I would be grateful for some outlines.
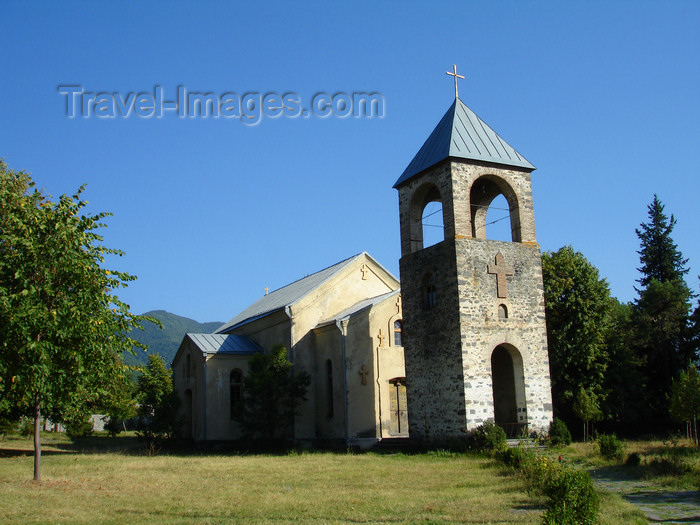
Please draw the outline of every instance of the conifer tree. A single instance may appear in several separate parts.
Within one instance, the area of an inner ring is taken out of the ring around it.
[[[684,275],[688,273],[686,266],[688,259],[684,259],[670,235],[677,222],[672,214],[670,219],[664,214],[664,207],[656,194],[652,202],[648,207],[649,222],[641,224],[639,229],[634,230],[642,243],[639,251],[641,266],[637,269],[642,275],[638,281],[643,287],[647,287],[652,279],[662,282],[678,280],[683,280]]]
[[[664,211],[664,206],[655,194],[653,201],[648,207],[649,222],[641,224],[636,231],[641,243],[639,252],[641,265],[638,269],[641,273],[639,295],[634,307],[635,331],[633,343],[639,356],[645,363],[646,403],[649,408],[648,415],[657,423],[667,420],[669,411],[668,398],[673,378],[677,376],[687,363],[696,358],[697,343],[694,339],[690,316],[692,293],[683,276],[688,272],[687,263],[671,236],[676,221],[672,214],[669,220]]]

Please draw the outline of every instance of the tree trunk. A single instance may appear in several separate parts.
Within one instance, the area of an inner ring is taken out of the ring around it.
[[[40,399],[39,395],[37,394],[35,399],[34,428],[34,477],[33,479],[35,483],[41,483],[41,447],[40,436],[41,422]]]

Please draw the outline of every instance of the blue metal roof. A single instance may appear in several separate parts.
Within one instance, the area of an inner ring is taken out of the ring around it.
[[[455,100],[393,187],[396,188],[419,173],[445,159],[450,157],[469,160],[475,160],[534,170],[534,166],[529,162],[504,140],[459,99]]]
[[[187,333],[186,336],[205,354],[226,354],[249,355],[262,352],[262,349],[254,342],[244,336],[227,334],[201,334]]]

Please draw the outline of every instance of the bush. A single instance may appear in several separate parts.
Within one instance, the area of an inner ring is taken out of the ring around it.
[[[615,434],[600,434],[597,439],[601,456],[608,460],[622,460],[624,456],[624,444],[617,438]]]
[[[72,416],[64,422],[66,433],[71,439],[86,437],[92,434],[93,430],[93,424],[89,415],[76,415],[78,414]]]
[[[467,433],[467,445],[469,449],[479,451],[496,451],[505,449],[507,445],[506,435],[503,429],[492,421],[487,421],[470,432]]]
[[[105,423],[104,428],[108,433],[110,437],[116,437],[117,434],[121,433],[124,428],[123,420],[119,419],[115,417],[109,416]]]
[[[497,452],[496,457],[498,460],[507,466],[517,469],[522,468],[523,464],[529,461],[531,455],[533,454],[532,449],[525,449],[521,447],[513,448],[506,448]]]
[[[20,419],[19,430],[20,435],[24,437],[28,437],[33,436],[34,432],[34,420],[24,416]]]
[[[639,454],[639,453],[634,452],[634,453],[629,454],[625,462],[625,465],[631,467],[636,467],[640,465],[641,463],[641,458]]]
[[[550,423],[549,430],[549,441],[552,446],[566,446],[572,443],[572,439],[571,435],[566,425],[562,420],[556,418]]]
[[[553,460],[539,453],[534,449],[525,449],[521,447],[497,452],[496,457],[505,464],[517,469],[526,482],[530,493],[546,497],[544,524],[595,524],[599,505],[598,497],[594,489],[592,481],[588,473],[570,466],[559,460]]]
[[[562,525],[569,524],[574,525],[595,523],[599,505],[598,497],[595,491],[591,477],[588,473],[568,466],[561,466],[552,470],[545,479],[542,488],[542,493],[548,498],[542,523],[554,525]]]

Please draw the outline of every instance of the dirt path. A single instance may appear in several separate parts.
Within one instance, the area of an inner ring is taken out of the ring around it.
[[[700,491],[673,491],[665,489],[651,482],[643,481],[629,477],[613,469],[602,468],[590,471],[591,476],[597,486],[613,492],[621,493],[623,497],[638,507],[651,522],[687,524],[694,523],[700,524]]]

